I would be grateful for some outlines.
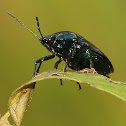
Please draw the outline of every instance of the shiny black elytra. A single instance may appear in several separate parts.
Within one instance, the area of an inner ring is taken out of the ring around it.
[[[59,64],[63,59],[65,62],[64,72],[66,72],[66,68],[68,67],[76,71],[82,70],[86,68],[95,68],[95,71],[99,74],[109,77],[109,74],[115,71],[110,61],[106,56],[104,53],[103,53],[91,43],[81,36],[72,32],[68,31],[63,31],[55,33],[51,35],[45,36],[43,36],[39,27],[39,22],[37,17],[36,17],[38,29],[42,38],[40,38],[28,28],[18,19],[13,15],[8,12],[8,14],[14,18],[23,26],[38,38],[40,42],[43,46],[47,48],[48,51],[52,53],[51,55],[46,56],[39,59],[35,62],[35,66],[33,74],[33,77],[38,73],[41,66],[42,62],[53,58],[57,56],[59,57],[59,60],[54,64],[55,69],[57,69]],[[80,84],[77,82],[79,85],[79,89],[81,89],[81,88]],[[37,65],[37,64],[39,64],[38,68]],[[60,80],[61,82],[62,85],[62,80]]]

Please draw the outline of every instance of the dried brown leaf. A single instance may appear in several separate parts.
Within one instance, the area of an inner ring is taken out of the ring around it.
[[[5,115],[0,118],[0,126],[13,126],[15,125],[11,125],[8,120],[9,116],[10,116],[10,112],[8,111],[9,112],[5,113]]]
[[[20,124],[22,121],[24,114],[24,113],[26,110],[32,98],[33,93],[35,86],[35,82],[32,83],[27,85],[28,84],[23,84],[23,85],[15,90],[12,94],[10,98],[8,103],[9,107],[9,108],[11,115],[12,116],[14,121],[17,126],[20,126]]]

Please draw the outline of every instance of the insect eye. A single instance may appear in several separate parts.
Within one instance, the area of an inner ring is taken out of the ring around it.
[[[52,37],[48,38],[48,42],[49,42],[53,39],[51,38]]]

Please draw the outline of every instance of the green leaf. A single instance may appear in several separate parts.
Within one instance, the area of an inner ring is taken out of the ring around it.
[[[113,81],[110,79],[104,76],[96,74],[87,73],[75,72],[70,71],[63,73],[65,72],[55,71],[47,71],[49,72],[44,72],[34,77],[33,79],[26,83],[21,86],[14,91],[10,97],[8,104],[9,106],[9,110],[13,118],[16,125],[19,126],[23,118],[24,114],[24,113],[29,105],[32,98],[33,93],[35,88],[36,82],[42,80],[54,78],[61,79],[65,79],[74,81],[82,83],[86,83],[89,84],[95,88],[99,89],[103,91],[105,91],[118,97],[125,101],[126,101],[126,83],[119,82]]]
[[[29,84],[33,82],[36,82],[41,80],[53,78],[62,79],[72,80],[77,82],[90,84],[92,86],[95,88],[99,89],[103,91],[105,91],[118,97],[119,98],[120,98],[125,101],[126,101],[126,83],[121,82],[113,81],[109,78],[106,77],[102,75],[89,73],[74,72],[70,71],[65,73],[64,72],[56,71],[50,71],[46,72],[42,72],[44,73],[38,75],[26,84]]]

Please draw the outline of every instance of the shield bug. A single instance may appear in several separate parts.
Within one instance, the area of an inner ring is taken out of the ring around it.
[[[78,71],[82,70],[86,68],[94,68],[97,73],[108,77],[110,73],[114,72],[114,69],[110,61],[103,52],[102,52],[97,48],[90,42],[83,37],[75,33],[68,31],[63,31],[52,34],[53,35],[43,36],[43,35],[40,29],[39,24],[38,18],[36,17],[37,24],[39,32],[40,32],[41,38],[39,37],[26,26],[17,18],[13,15],[8,12],[8,14],[14,18],[23,26],[38,38],[40,42],[43,46],[47,48],[48,51],[52,53],[51,55],[45,56],[39,59],[35,62],[34,72],[33,73],[33,78],[38,72],[39,74],[39,70],[43,61],[49,60],[57,56],[60,59],[55,63],[54,68],[57,69],[60,62],[64,60],[65,62],[64,72],[66,72],[66,68],[68,67],[76,71]],[[80,84],[77,82],[79,85],[79,89],[81,89],[81,88]],[[62,80],[60,80],[61,82],[62,85]],[[38,66],[37,68],[37,64],[39,64]]]

